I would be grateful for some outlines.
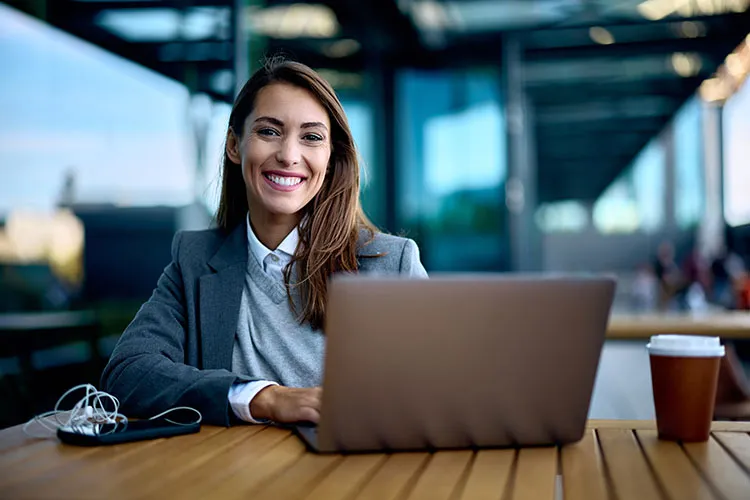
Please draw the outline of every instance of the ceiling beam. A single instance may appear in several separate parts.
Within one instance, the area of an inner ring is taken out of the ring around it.
[[[621,82],[615,81],[578,85],[568,85],[560,87],[547,87],[537,86],[528,88],[527,93],[535,107],[567,103],[586,102],[591,100],[628,98],[635,97],[651,97],[667,96],[680,100],[694,92],[703,80],[702,76],[689,78],[673,78],[666,80],[635,82]]]

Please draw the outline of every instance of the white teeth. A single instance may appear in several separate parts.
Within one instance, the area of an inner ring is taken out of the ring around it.
[[[277,184],[285,186],[293,186],[299,184],[303,180],[298,177],[285,177],[273,175],[265,175],[268,179]]]

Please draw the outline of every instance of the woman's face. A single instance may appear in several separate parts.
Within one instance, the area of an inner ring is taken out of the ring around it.
[[[243,177],[247,191],[250,212],[257,215],[298,215],[320,190],[326,174],[331,153],[330,122],[327,112],[316,98],[307,90],[286,83],[273,83],[261,89],[257,95],[254,108],[244,123],[243,134],[239,141],[233,131],[228,132],[227,153],[232,161],[241,165]]]

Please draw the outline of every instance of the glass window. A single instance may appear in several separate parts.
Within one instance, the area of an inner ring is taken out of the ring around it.
[[[348,119],[351,131],[360,156],[360,168],[361,184],[360,191],[363,208],[370,219],[377,224],[382,221],[381,203],[379,185],[379,170],[375,165],[374,138],[374,120],[371,105],[360,99],[342,97],[341,101]]]
[[[738,226],[750,223],[750,83],[747,79],[740,90],[726,102],[723,111],[723,157],[724,179],[724,207],[725,219],[730,226]]]
[[[589,215],[586,206],[581,202],[574,200],[563,201],[543,204],[539,206],[535,213],[535,220],[539,228],[545,232],[578,232],[582,231],[587,227]]]
[[[701,101],[696,97],[692,97],[677,114],[674,124],[675,172],[675,217],[678,227],[687,228],[697,225],[701,219],[705,208],[703,165],[703,145],[702,114]]]
[[[46,211],[52,209],[59,200],[66,184],[78,202],[108,202],[131,205],[181,205],[192,201],[194,189],[195,152],[187,114],[189,95],[185,86],[123,59],[0,4],[0,65],[3,69],[0,86],[0,217],[17,208]]]
[[[626,175],[621,177],[609,186],[596,202],[593,209],[593,221],[596,228],[602,233],[632,233],[638,230],[639,224],[637,207],[632,192],[632,188]]]
[[[426,267],[432,271],[469,270],[499,270],[508,268],[507,219],[502,193],[507,174],[504,114],[501,104],[498,75],[494,72],[475,69],[437,72],[405,71],[397,75],[396,87],[398,178],[397,213],[399,224],[409,236],[418,239]]]
[[[593,215],[594,223],[598,230],[604,233],[630,233],[638,231],[653,233],[661,229],[665,219],[665,208],[664,204],[666,184],[665,173],[665,153],[662,141],[657,137],[650,142],[638,155],[634,161],[600,197],[595,203]]]

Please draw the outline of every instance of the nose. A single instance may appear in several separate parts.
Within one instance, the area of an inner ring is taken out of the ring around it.
[[[286,167],[290,167],[299,164],[301,159],[301,151],[298,143],[293,137],[287,137],[282,142],[276,154],[277,161]]]

